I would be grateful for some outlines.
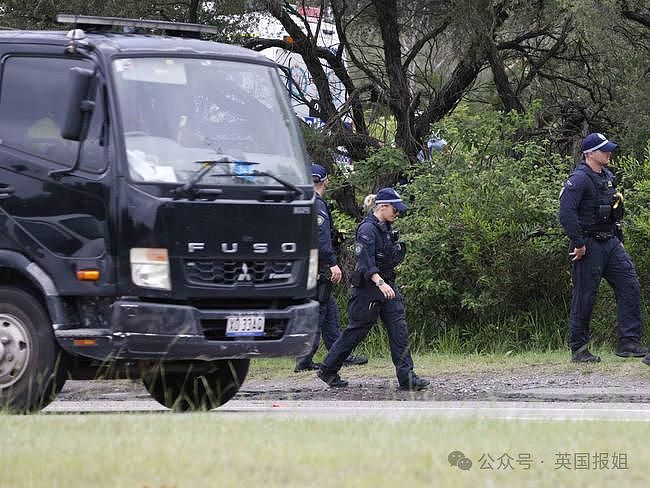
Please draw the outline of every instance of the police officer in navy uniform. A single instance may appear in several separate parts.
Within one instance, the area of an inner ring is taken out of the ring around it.
[[[590,337],[589,324],[601,279],[605,278],[615,292],[617,306],[618,338],[616,354],[622,357],[642,357],[648,353],[648,349],[639,343],[642,331],[639,281],[633,263],[623,246],[620,223],[623,213],[623,197],[616,189],[615,177],[607,167],[612,153],[618,146],[599,133],[593,133],[584,138],[581,148],[584,158],[565,183],[560,194],[559,220],[571,242],[571,251],[573,292],[570,317],[570,344],[573,362],[600,362],[600,357],[592,354],[588,348]]]
[[[386,188],[377,191],[372,212],[358,226],[355,245],[356,267],[351,280],[353,288],[347,310],[349,322],[347,327],[329,351],[317,374],[319,378],[332,387],[346,387],[348,382],[341,379],[338,373],[344,360],[357,344],[363,340],[380,316],[387,329],[393,363],[395,367],[399,384],[402,389],[419,390],[427,387],[430,381],[418,377],[413,370],[413,362],[408,346],[408,327],[405,316],[405,310],[402,296],[396,284],[395,268],[404,257],[405,247],[403,243],[398,242],[392,224],[399,214],[406,211],[407,207],[394,189]]]
[[[319,274],[317,292],[319,304],[319,328],[328,351],[340,335],[339,324],[339,314],[337,305],[332,294],[332,285],[340,283],[342,276],[341,270],[337,263],[336,253],[333,244],[333,237],[336,232],[329,208],[323,197],[329,183],[328,174],[326,168],[318,164],[312,164],[312,178],[315,192],[319,242]],[[310,351],[306,356],[297,358],[294,372],[298,372],[318,369],[319,365],[313,362],[313,358],[319,346],[321,336],[317,335]],[[356,355],[350,355],[344,360],[344,365],[361,365],[369,362],[365,356]]]

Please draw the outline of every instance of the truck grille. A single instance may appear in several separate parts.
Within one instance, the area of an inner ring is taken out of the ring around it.
[[[201,259],[184,260],[184,268],[188,282],[203,285],[265,284],[280,284],[287,283],[291,280],[293,265],[293,261],[269,260],[256,260],[244,261]]]

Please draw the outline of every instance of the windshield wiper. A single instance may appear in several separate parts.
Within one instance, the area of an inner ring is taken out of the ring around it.
[[[268,177],[276,181],[286,188],[284,190],[265,190],[263,194],[270,197],[275,196],[287,196],[293,198],[299,197],[303,195],[303,192],[293,184],[269,172],[265,171],[253,170],[253,171],[246,173],[237,172],[228,174],[214,175],[215,177],[224,176],[238,177],[243,179],[259,177]],[[238,164],[258,164],[256,163],[237,161]]]
[[[254,170],[247,172],[243,172],[237,171],[239,165],[246,166],[257,165],[257,162],[235,160],[234,156],[224,155],[220,158],[215,160],[195,161],[203,166],[196,172],[192,176],[186,183],[174,190],[174,194],[193,197],[197,192],[195,188],[196,184],[202,180],[210,171],[215,165],[225,163],[235,163],[235,171],[226,173],[213,174],[212,177],[230,177],[243,178],[268,177],[276,181],[286,188],[282,191],[265,190],[265,194],[269,196],[275,196],[278,192],[282,195],[295,198],[303,195],[303,192],[295,185],[269,172],[265,171]],[[221,193],[221,190],[202,190],[202,192],[217,192]]]
[[[206,160],[194,161],[194,163],[202,165],[201,168],[191,175],[188,181],[174,190],[174,194],[181,196],[193,196],[195,193],[195,187],[212,169],[216,165],[225,163],[228,164],[237,162],[237,160],[231,156],[224,154],[220,158],[212,160]],[[256,163],[245,163],[248,164],[258,164]],[[218,190],[220,194],[222,190]]]
[[[298,197],[302,196],[303,192],[299,188],[293,184],[271,173],[264,171],[254,170],[251,175],[258,176],[264,176],[269,177],[276,181],[285,187],[293,196]]]

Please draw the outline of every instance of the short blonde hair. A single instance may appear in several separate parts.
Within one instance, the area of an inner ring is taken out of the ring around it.
[[[368,213],[369,212],[375,207],[376,195],[377,194],[369,194],[364,198],[363,205],[363,209],[364,213]]]

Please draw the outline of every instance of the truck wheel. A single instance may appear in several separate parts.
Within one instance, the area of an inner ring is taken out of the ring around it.
[[[204,363],[192,363],[187,367],[179,369],[179,365],[175,363],[161,363],[146,372],[142,377],[144,385],[151,395],[155,399],[161,404],[175,411],[205,411],[221,406],[234,397],[239,390],[248,372],[250,360],[248,359],[210,361],[207,371]]]
[[[55,339],[50,320],[45,310],[36,298],[25,290],[2,286],[0,290],[0,409],[16,413],[25,413],[39,410],[51,402],[65,382],[66,374],[61,352]]]

